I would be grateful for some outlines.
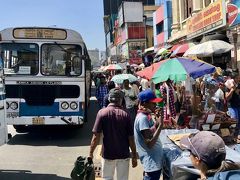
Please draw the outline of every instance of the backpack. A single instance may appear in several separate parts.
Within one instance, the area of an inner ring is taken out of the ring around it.
[[[91,158],[87,158],[82,156],[79,156],[76,161],[74,165],[74,167],[71,173],[71,178],[74,180],[95,180],[95,175],[94,166],[93,162]]]
[[[231,170],[229,171],[220,172],[216,173],[213,177],[208,177],[208,180],[239,180],[240,178],[240,170]]]

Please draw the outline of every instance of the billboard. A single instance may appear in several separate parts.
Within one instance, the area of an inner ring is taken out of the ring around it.
[[[123,2],[123,13],[124,21],[125,23],[134,22],[143,22],[143,6],[142,2],[125,2],[127,1]]]
[[[225,0],[218,0],[213,3],[212,3],[207,7],[198,13],[194,15],[187,21],[187,37],[188,39],[193,38],[212,31],[221,27],[226,26],[226,11]]]
[[[129,57],[129,64],[141,64],[142,62],[142,53],[144,52],[145,46],[145,41],[137,41],[135,42],[130,42],[128,43]]]
[[[120,28],[124,22],[123,9],[123,4],[121,4],[119,8],[118,14],[118,18],[119,26]]]
[[[234,26],[240,23],[240,0],[233,0],[227,5],[228,17],[228,22],[229,26]]]
[[[142,25],[144,24],[137,24],[134,26],[129,25],[127,28],[128,32],[128,34],[127,38],[130,39],[145,39],[145,32],[146,28]]]

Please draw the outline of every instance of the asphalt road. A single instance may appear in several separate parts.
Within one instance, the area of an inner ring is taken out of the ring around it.
[[[87,156],[89,151],[89,147],[92,135],[91,131],[98,110],[95,97],[92,97],[88,113],[88,122],[81,128],[74,128],[66,126],[53,126],[33,127],[29,128],[29,131],[25,133],[17,133],[12,126],[8,126],[8,131],[13,135],[12,139],[6,144],[0,147],[0,180],[70,180],[70,173],[73,167],[74,162],[79,155]],[[134,169],[130,168],[130,175],[129,179],[139,180],[142,179],[142,168],[139,162],[138,167]],[[94,162],[98,165],[100,161],[100,157],[96,155]]]

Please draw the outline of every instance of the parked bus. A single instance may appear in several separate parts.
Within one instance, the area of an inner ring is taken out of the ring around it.
[[[74,30],[57,28],[43,27],[17,27],[15,28],[8,28],[0,31],[0,51],[3,62],[5,78],[6,99],[5,108],[5,116],[7,124],[14,125],[15,129],[20,130],[27,125],[82,125],[87,119],[87,108],[89,103],[91,82],[90,78],[91,68],[91,62],[84,42],[80,34]]]

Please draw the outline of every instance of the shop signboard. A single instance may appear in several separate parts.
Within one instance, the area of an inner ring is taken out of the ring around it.
[[[122,43],[122,50],[121,48],[122,56],[124,59],[129,59],[128,48],[128,43],[124,43],[123,45]]]
[[[111,51],[111,56],[116,55],[116,50],[117,52],[116,46],[114,46],[112,47],[110,53]]]
[[[189,19],[187,21],[187,38],[190,39],[197,37],[201,35],[212,31],[222,27],[226,26],[226,11],[225,0],[217,0],[216,2],[212,3],[207,7],[198,13],[194,15]]]
[[[142,62],[142,53],[144,52],[145,46],[145,41],[139,41],[135,42],[128,42],[129,56],[129,64],[141,64]]]
[[[124,22],[123,9],[123,4],[121,4],[119,8],[118,14],[119,26],[120,28],[122,26]]]
[[[227,5],[228,17],[228,22],[229,26],[234,26],[240,23],[240,0],[233,0]]]

